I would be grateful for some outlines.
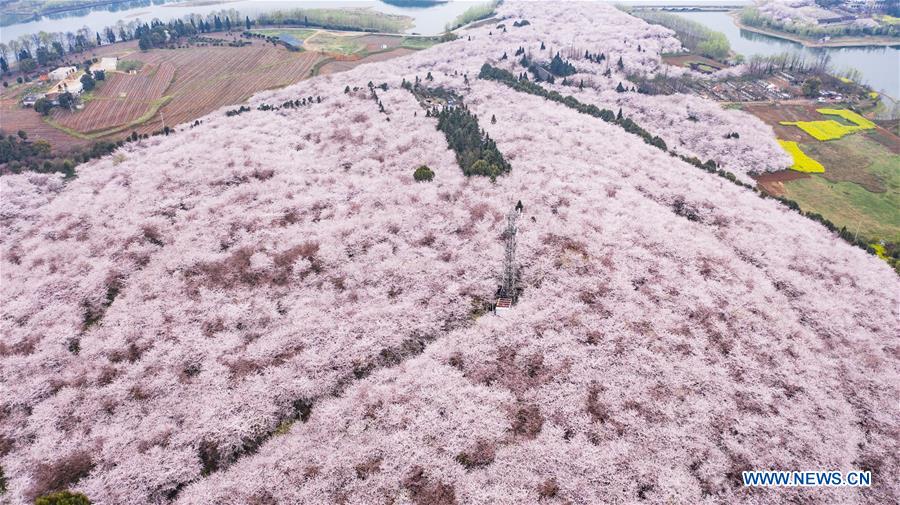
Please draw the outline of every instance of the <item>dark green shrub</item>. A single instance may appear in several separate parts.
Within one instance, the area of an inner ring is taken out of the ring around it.
[[[35,501],[35,505],[90,505],[90,502],[86,496],[80,493],[73,493],[69,491],[62,491],[38,497]]]
[[[414,177],[415,181],[420,182],[427,182],[433,180],[435,174],[428,166],[422,165],[416,169],[414,173]]]

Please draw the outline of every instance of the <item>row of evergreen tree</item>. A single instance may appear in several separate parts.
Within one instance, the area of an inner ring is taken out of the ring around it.
[[[618,115],[607,109],[602,109],[592,104],[584,104],[571,95],[565,96],[556,91],[549,91],[540,85],[526,79],[518,78],[508,71],[494,67],[486,63],[482,66],[479,76],[480,78],[493,80],[501,82],[516,90],[539,96],[560,103],[585,114],[593,116],[605,121],[617,124],[630,133],[638,135],[647,143],[664,151],[668,149],[662,138],[652,135],[629,118],[622,117],[621,110]]]
[[[489,177],[493,179],[510,171],[511,167],[498,149],[494,140],[479,127],[478,117],[470,112],[464,105],[452,107],[448,106],[439,110],[435,108],[426,115],[438,117],[437,129],[444,133],[449,145],[456,154],[457,161],[466,176],[476,175]]]
[[[135,30],[132,38],[139,40],[139,48],[144,51],[153,48],[163,47],[172,40],[184,37],[196,36],[198,34],[224,31],[229,31],[236,26],[229,17],[220,18],[217,14],[211,21],[205,21],[201,19],[196,22],[192,19],[187,23],[181,20],[164,23],[155,19],[150,25],[146,24],[138,26]],[[251,20],[247,16],[244,21],[244,29],[249,30],[251,26]]]
[[[601,109],[592,104],[584,104],[571,96],[563,96],[555,91],[548,91],[538,84],[517,77],[505,70],[486,64],[482,66],[479,77],[504,83],[515,90],[543,97],[562,104],[581,112],[621,126],[625,131],[642,137],[645,142],[710,173],[715,174],[735,184],[758,193],[764,199],[769,196],[752,185],[740,181],[733,173],[719,168],[716,162],[712,160],[704,162],[695,157],[689,157],[668,151],[666,144],[660,137],[652,135],[629,118],[624,117],[621,110],[616,114],[607,109]],[[853,235],[845,227],[840,229],[825,217],[815,212],[804,212],[796,202],[782,197],[776,197],[782,204],[806,217],[818,222],[844,240],[874,255],[875,251],[864,238]],[[900,269],[900,262],[893,262],[895,269]]]
[[[208,20],[192,19],[188,22],[178,20],[165,23],[158,20],[136,26],[132,32],[123,26],[116,31],[111,27],[106,27],[102,34],[96,31],[92,38],[89,31],[81,30],[76,34],[65,34],[59,33],[25,36],[0,46],[0,70],[4,73],[9,72],[9,51],[19,64],[19,69],[26,73],[65,59],[66,54],[75,54],[101,45],[138,39],[140,48],[144,50],[164,46],[173,39],[205,33],[229,30],[243,23],[239,20],[232,21],[229,17],[216,15]],[[250,30],[251,24],[249,17],[245,17],[243,24],[246,29]]]
[[[124,141],[117,143],[105,141],[98,141],[88,147],[77,149],[63,156],[54,154],[50,143],[44,140],[30,141],[26,132],[20,130],[16,136],[10,135],[0,139],[0,166],[4,167],[3,172],[18,173],[26,170],[30,171],[48,173],[63,173],[68,177],[75,176],[75,166],[79,163],[100,157],[110,153]]]

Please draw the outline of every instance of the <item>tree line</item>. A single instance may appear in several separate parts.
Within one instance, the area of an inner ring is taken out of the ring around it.
[[[153,136],[174,134],[176,130],[165,125],[163,129],[155,131],[149,134],[139,134],[135,131],[125,138],[116,141],[102,140],[96,141],[85,147],[75,148],[63,153],[54,153],[51,145],[48,141],[41,139],[33,141],[29,140],[27,132],[19,130],[16,135],[3,135],[0,130],[0,175],[10,173],[20,173],[26,171],[42,173],[61,173],[68,177],[74,177],[76,166],[87,161],[100,158],[111,153],[128,142],[133,142]]]
[[[900,24],[888,22],[850,23],[837,23],[823,26],[813,22],[805,22],[799,21],[787,22],[781,19],[777,19],[768,12],[764,12],[756,5],[747,7],[740,12],[740,22],[748,26],[786,32],[808,37],[837,36],[882,36],[895,37],[900,35]],[[900,3],[895,0],[884,2],[887,13],[893,16],[900,16]]]
[[[723,33],[711,30],[700,23],[671,13],[656,11],[632,11],[631,14],[653,24],[660,25],[673,30],[683,46],[692,52],[717,60],[724,60],[729,57],[731,50],[729,41]]]
[[[668,149],[662,138],[652,135],[632,120],[607,109],[602,109],[592,104],[584,104],[571,95],[565,96],[556,91],[549,91],[538,84],[525,79],[518,78],[511,73],[503,69],[497,68],[486,63],[482,66],[479,76],[481,78],[500,82],[516,90],[539,96],[560,103],[581,113],[589,115],[611,123],[617,124],[630,133],[638,135],[647,143],[664,151]]]
[[[498,149],[494,140],[480,127],[477,115],[471,113],[464,104],[454,105],[449,104],[441,108],[435,107],[426,110],[426,117],[434,117],[438,118],[437,129],[443,132],[450,148],[454,151],[457,161],[465,176],[486,176],[493,180],[511,170],[511,166]],[[401,87],[411,92],[417,99],[432,98],[440,98],[448,101],[461,102],[453,93],[441,88],[429,89],[421,85],[421,81],[417,76],[414,83],[404,80]],[[430,72],[425,80],[433,80]],[[496,117],[491,117],[492,123],[496,123]]]
[[[429,115],[437,115],[438,121],[437,128],[445,134],[448,144],[456,154],[457,161],[466,176],[480,175],[489,177],[493,179],[510,171],[511,167],[497,148],[495,141],[479,126],[477,115],[472,114],[464,105],[452,107],[444,107],[438,111],[432,111]]]
[[[184,20],[177,20],[164,23],[156,19],[147,24],[136,21],[126,24],[121,22],[115,26],[109,26],[100,31],[93,33],[86,27],[73,32],[40,32],[22,36],[7,43],[0,43],[0,70],[4,73],[9,72],[11,60],[17,62],[19,70],[26,73],[58,61],[63,61],[68,54],[80,53],[102,45],[135,40],[139,40],[139,47],[143,50],[164,46],[175,39],[237,28],[249,29],[252,23],[248,16],[241,20],[236,11],[223,12],[218,14],[210,14],[207,18],[197,15],[186,16]]]
[[[20,130],[17,135],[8,135],[0,140],[0,164],[3,168],[0,173],[19,173],[23,171],[30,171],[42,173],[62,173],[67,177],[75,176],[75,167],[78,163],[103,156],[111,152],[118,147],[117,143],[105,141],[96,142],[92,146],[76,150],[63,156],[53,154],[51,144],[45,140],[29,141],[26,132]]]
[[[601,109],[592,104],[584,104],[570,95],[565,97],[555,91],[548,91],[540,85],[526,80],[520,80],[511,73],[485,63],[480,70],[479,78],[500,82],[515,90],[539,96],[562,104],[578,111],[621,126],[627,132],[641,136],[645,142],[688,163],[725,179],[739,186],[749,189],[764,198],[770,197],[765,192],[761,192],[757,187],[740,181],[733,173],[719,168],[716,162],[712,160],[704,162],[697,158],[677,154],[668,150],[666,144],[661,138],[653,136],[629,118],[624,117],[620,108],[618,115],[607,109]],[[796,202],[782,197],[772,197],[786,206],[804,216],[820,223],[845,241],[875,255],[875,251],[866,240],[850,234],[846,228],[839,229],[831,222],[820,214],[812,212],[804,212]],[[900,263],[895,263],[895,268],[900,270]]]

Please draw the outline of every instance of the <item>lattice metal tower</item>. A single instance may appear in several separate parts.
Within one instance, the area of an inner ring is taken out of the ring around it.
[[[505,238],[505,254],[501,289],[500,298],[509,298],[516,302],[517,295],[518,271],[518,266],[515,259],[516,245],[516,236],[517,230],[516,221],[519,214],[518,210],[511,210],[507,217],[507,226],[504,232]]]

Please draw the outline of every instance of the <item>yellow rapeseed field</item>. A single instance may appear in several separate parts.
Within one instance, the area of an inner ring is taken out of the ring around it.
[[[791,141],[786,141],[778,139],[778,141],[784,150],[792,156],[794,163],[790,168],[793,170],[806,173],[823,173],[825,170],[823,165],[814,159],[805,154],[800,148],[797,142]]]
[[[850,134],[863,130],[873,129],[877,126],[872,122],[856,113],[847,109],[824,109],[816,109],[820,114],[827,115],[836,115],[854,124],[852,125],[846,125],[834,120],[802,121],[788,122],[790,121],[779,122],[783,125],[793,125],[798,127],[817,140],[824,141],[838,139]]]

